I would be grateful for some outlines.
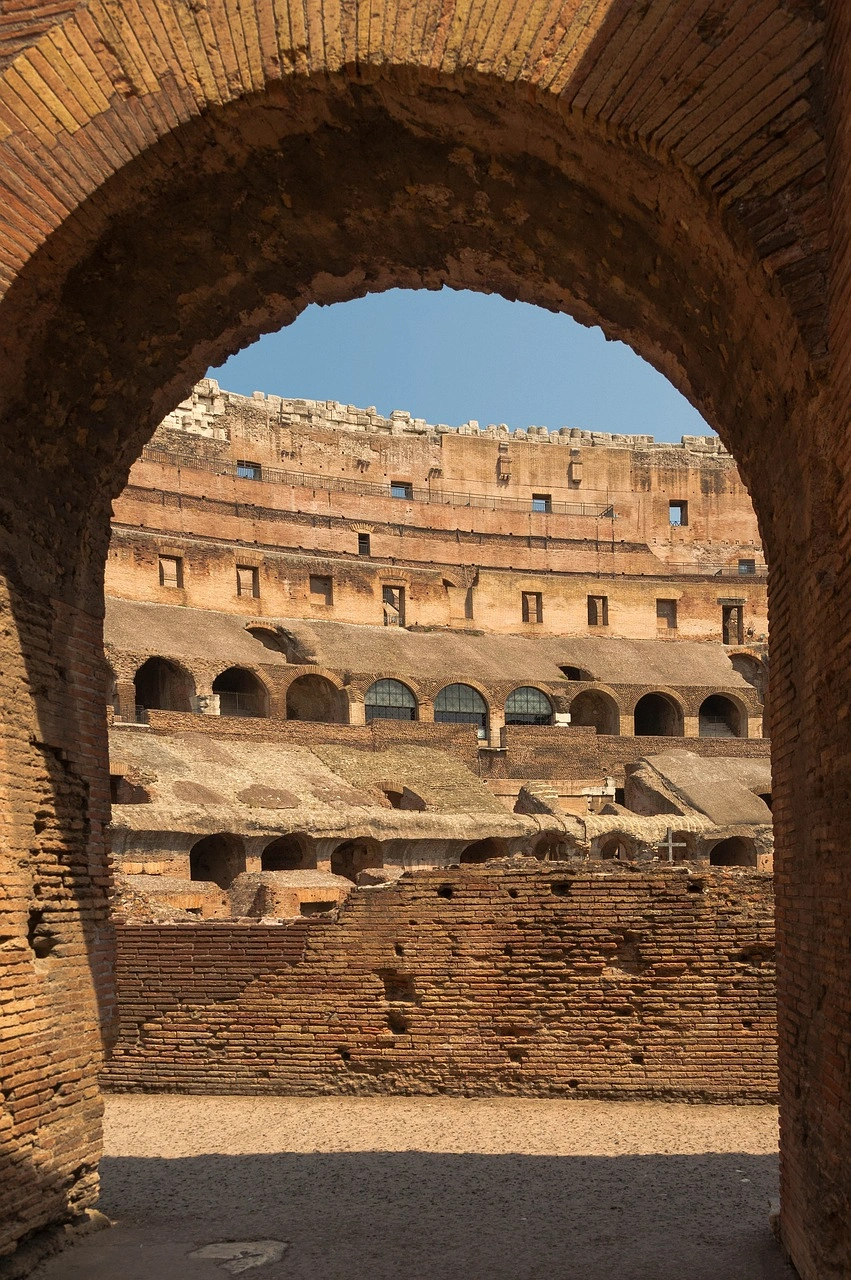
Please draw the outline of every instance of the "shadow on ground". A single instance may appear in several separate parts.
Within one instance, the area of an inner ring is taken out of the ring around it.
[[[219,1263],[188,1258],[190,1251],[214,1241],[275,1239],[289,1242],[282,1259],[244,1273],[258,1280],[540,1280],[750,1280],[790,1280],[795,1274],[782,1259],[768,1226],[769,1207],[777,1193],[777,1156],[735,1154],[588,1156],[550,1156],[359,1152],[228,1156],[208,1155],[177,1159],[114,1157],[104,1159],[102,1209],[120,1223],[57,1257],[38,1274],[47,1280],[221,1280],[229,1274]]]

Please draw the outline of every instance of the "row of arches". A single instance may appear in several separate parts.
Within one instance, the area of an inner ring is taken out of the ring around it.
[[[193,881],[212,883],[225,890],[229,889],[237,877],[247,869],[245,844],[241,837],[232,833],[213,833],[196,841],[189,852],[190,877]],[[264,872],[315,870],[317,866],[317,854],[314,841],[308,834],[296,832],[282,835],[271,840],[262,851],[260,869]],[[330,857],[330,873],[356,882],[361,871],[383,868],[384,860],[381,842],[369,837],[358,837],[340,842],[332,851]],[[456,857],[460,863],[481,863],[494,858],[507,856],[509,849],[506,841],[495,836],[468,843]]]
[[[247,869],[245,844],[241,837],[231,833],[215,833],[200,838],[190,849],[190,877],[193,881],[212,883],[225,890],[230,889],[237,877]],[[318,867],[315,841],[308,834],[295,832],[273,838],[262,851],[260,869],[264,872],[314,870]],[[329,866],[331,873],[356,883],[361,872],[384,867],[382,844],[369,836],[342,840],[331,852]],[[715,866],[758,866],[755,842],[747,837],[734,836],[719,840],[709,848],[709,864]],[[509,855],[507,840],[497,837],[486,837],[469,843],[451,858],[461,864],[479,864]],[[596,858],[630,860],[638,855],[638,841],[625,833],[614,832],[597,841]],[[529,851],[531,856],[544,860],[560,860],[570,855],[565,839],[557,833],[543,833]],[[692,842],[674,834],[675,847],[688,848]],[[685,858],[696,856],[692,848]]]
[[[146,710],[168,710],[186,712],[198,709],[193,676],[170,659],[151,657],[139,668],[134,679],[136,705]],[[288,720],[328,723],[350,723],[350,705],[347,693],[322,674],[307,673],[292,680],[286,691],[286,716]],[[217,675],[211,689],[218,698],[220,715],[267,717],[270,713],[270,696],[267,687],[253,671],[234,666]],[[473,724],[481,738],[488,737],[492,709],[480,690],[467,683],[451,683],[439,691],[433,701],[434,722]],[[366,724],[378,719],[413,722],[420,718],[421,704],[413,689],[396,678],[380,678],[368,688],[363,702]],[[684,736],[684,707],[669,693],[653,692],[640,696],[633,709],[633,731],[636,736],[677,737]],[[595,733],[616,736],[621,732],[621,710],[613,695],[598,689],[587,689],[576,695],[570,704],[570,720],[574,726],[594,728]],[[723,694],[711,694],[701,703],[698,715],[699,737],[748,737],[747,710]],[[504,723],[509,726],[550,725],[557,721],[553,700],[541,689],[526,684],[513,690],[504,702]]]
[[[709,866],[739,866],[756,868],[758,864],[757,848],[753,839],[742,836],[724,837],[709,846],[703,845],[703,859],[708,851]],[[595,852],[597,857],[604,860],[632,860],[639,856],[640,842],[636,837],[622,832],[615,832],[598,839]],[[700,842],[686,833],[673,831],[672,836],[672,845],[678,852],[677,861],[688,861],[701,856],[697,847]]]

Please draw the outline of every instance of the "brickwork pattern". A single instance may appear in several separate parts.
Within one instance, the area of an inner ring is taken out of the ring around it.
[[[103,1080],[109,1088],[235,1093],[389,1092],[510,1093],[626,1098],[659,1097],[746,1101],[773,1099],[776,1089],[772,895],[770,877],[750,872],[623,870],[594,874],[568,865],[543,872],[505,863],[475,874],[455,869],[416,873],[387,888],[354,891],[335,919],[329,917],[276,926],[207,923],[187,926],[120,925],[117,970],[122,1031]]]
[[[1,635],[8,860],[15,885],[45,856],[35,824],[48,821],[75,873],[62,877],[93,937],[105,926],[101,819],[84,805],[106,781],[101,682],[72,676],[81,635],[62,618],[34,627],[59,602],[97,629],[109,510],[146,438],[210,364],[295,317],[304,306],[396,286],[491,288],[577,316],[632,344],[689,395],[721,433],[755,499],[771,570],[772,704],[777,831],[784,1171],[783,1233],[805,1280],[839,1280],[851,1271],[848,1168],[851,1162],[847,920],[849,627],[848,438],[848,90],[851,43],[846,0],[766,0],[714,8],[696,0],[493,5],[235,3],[208,6],[92,2],[5,8],[0,93],[0,570],[18,593]],[[91,1099],[69,1095],[63,1125],[51,1126],[66,1071],[89,1080],[73,1051],[55,1056],[10,1150],[17,1177],[37,1146],[44,1202],[19,1196],[12,1232],[21,1234],[64,1212],[64,1180],[91,1167],[98,1140]],[[46,1004],[59,1043],[94,1032],[93,984],[78,956],[57,949]],[[38,742],[67,753],[79,786],[76,807],[40,781]],[[13,951],[27,935],[26,889],[3,926]],[[5,1043],[19,1043],[25,1009],[12,1003],[4,1022]],[[822,50],[824,12],[829,20],[829,59]]]

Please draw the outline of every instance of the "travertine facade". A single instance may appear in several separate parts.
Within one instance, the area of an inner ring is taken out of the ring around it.
[[[236,613],[247,618],[299,618],[383,625],[388,607],[385,589],[402,590],[402,625],[485,633],[711,639],[739,646],[766,642],[766,570],[753,509],[732,459],[715,438],[686,437],[679,446],[653,444],[652,438],[536,428],[509,434],[505,427],[433,427],[400,412],[389,418],[332,403],[235,396],[207,380],[160,426],[131,472],[129,485],[116,504],[106,583],[108,596]],[[606,599],[596,614],[588,602]]]
[[[616,807],[590,835],[546,799],[559,778],[579,819],[617,799],[650,738],[724,745],[762,756],[766,576],[752,509],[732,460],[713,437],[657,447],[650,438],[465,425],[457,429],[332,404],[233,395],[206,381],[159,427],[116,506],[107,573],[106,641],[113,674],[113,850],[134,891],[179,908],[199,893],[188,882],[204,880],[231,894],[231,911],[247,913],[240,875],[273,870],[265,849],[294,840],[287,871],[334,873],[351,841],[369,841],[369,861],[347,871],[447,865],[512,852],[551,857],[594,854],[656,857],[667,827]],[[681,836],[693,820],[694,837],[677,841],[677,859],[722,857],[730,839],[746,839],[749,865],[770,867],[770,813],[759,800],[754,829],[674,807]],[[457,804],[435,803],[439,757],[427,750],[434,730],[467,728],[479,737],[453,733],[441,741],[462,763],[451,783]],[[259,735],[268,745],[253,758],[253,738],[219,770],[211,737],[233,736],[233,722],[267,721]],[[264,812],[263,801],[242,799],[286,776],[303,779],[303,794]],[[368,750],[356,727],[382,725],[395,752]],[[382,818],[377,805],[403,807],[402,795],[416,796],[421,813]],[[330,784],[337,798],[334,822],[322,817],[321,799]],[[366,791],[321,775],[320,757]],[[469,768],[489,781],[502,803],[474,784]],[[632,739],[618,757],[600,740]],[[286,733],[292,723],[315,726],[310,738]],[[214,893],[204,914],[226,910]],[[188,737],[159,742],[170,729]]]
[[[4,1249],[29,1232],[72,1216],[95,1196],[98,1137],[96,1084],[102,1036],[110,1037],[114,969],[107,920],[106,824],[109,816],[101,627],[110,506],[153,428],[228,353],[296,317],[310,301],[327,303],[394,286],[492,290],[572,314],[630,342],[689,395],[731,450],[753,497],[770,571],[772,654],[771,720],[776,861],[783,1238],[804,1280],[838,1280],[850,1271],[851,997],[848,950],[851,754],[848,749],[851,470],[847,427],[851,410],[851,15],[845,0],[759,0],[739,7],[692,0],[496,5],[239,2],[186,5],[32,0],[0,13],[0,565],[2,569],[2,935],[11,981],[3,1008]],[[32,1049],[49,1047],[33,1074]]]

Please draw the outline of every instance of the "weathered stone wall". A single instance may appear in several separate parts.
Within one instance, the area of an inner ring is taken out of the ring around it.
[[[540,778],[612,776],[621,785],[625,766],[635,762],[637,756],[680,750],[685,750],[704,757],[769,758],[771,749],[768,739],[643,737],[637,738],[621,737],[541,727],[507,726],[504,730],[506,754],[480,752],[480,769],[488,776]]]
[[[302,308],[397,286],[491,289],[601,324],[666,372],[721,432],[753,494],[772,569],[772,719],[779,865],[784,1167],[783,1233],[806,1280],[849,1275],[849,898],[848,616],[849,587],[847,334],[849,38],[845,0],[762,0],[732,8],[678,0],[655,4],[517,5],[504,23],[492,4],[255,5],[226,0],[215,8],[92,2],[35,6],[0,30],[0,456],[0,570],[17,597],[4,629],[4,749],[11,761],[9,865],[14,876],[30,856],[36,823],[51,822],[81,867],[75,885],[96,930],[106,917],[91,890],[103,866],[99,831],[33,783],[43,714],[85,744],[72,766],[95,795],[106,746],[97,681],[68,681],[77,635],[59,622],[38,636],[31,618],[58,600],[97,626],[107,513],[148,435],[212,363],[297,316]],[[56,1146],[46,1119],[69,1064],[60,1056],[46,1063],[43,1092],[12,1152],[22,1160],[44,1122],[44,1180],[57,1187],[76,1156],[84,1169],[98,1138],[90,1112],[73,1103]],[[46,993],[59,1034],[92,1025],[86,972],[56,949],[56,971],[69,977]],[[14,1228],[20,1235],[43,1220],[27,1203]],[[22,1012],[13,1007],[2,1031],[14,1041]],[[26,937],[26,913],[15,912],[11,936]],[[832,21],[824,58],[823,13]]]
[[[757,642],[767,635],[765,567],[752,505],[733,461],[716,438],[687,438],[682,445],[654,445],[649,437],[614,436],[566,429],[549,435],[543,427],[509,434],[506,428],[430,427],[399,411],[391,418],[332,404],[235,395],[204,379],[182,406],[169,415],[131,471],[130,483],[115,506],[114,532],[107,568],[107,592],[127,598],[272,617],[330,618],[378,626],[383,622],[382,586],[389,582],[406,587],[406,625],[479,628],[498,633],[722,638],[722,599],[735,598],[743,607],[742,636]],[[608,595],[606,627],[589,627],[587,597]],[[258,570],[255,596],[237,593],[237,564],[250,564]],[[180,583],[160,583],[159,555],[181,558]],[[673,633],[656,619],[658,599],[677,601],[677,626]],[[522,592],[542,594],[540,615],[523,619]],[[310,574],[330,577],[333,598],[310,592]],[[671,523],[669,503],[683,502],[682,523]],[[391,497],[393,481],[409,486],[409,498]],[[551,511],[533,510],[533,495],[545,494]],[[742,556],[756,567],[753,575],[737,573]],[[369,552],[358,551],[361,535],[368,536]]]
[[[545,871],[504,863],[475,872],[453,869],[414,873],[391,887],[355,890],[337,915],[272,926],[227,923],[119,926],[117,973],[122,1032],[104,1076],[106,1087],[208,1093],[420,1092],[557,1094],[574,1096],[704,1098],[723,1102],[771,1099],[776,1091],[772,893],[770,876],[753,872],[657,869],[590,872],[566,866]]]

